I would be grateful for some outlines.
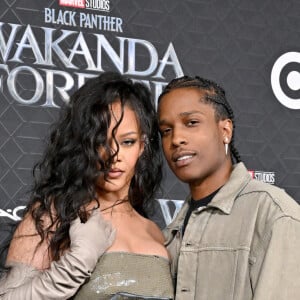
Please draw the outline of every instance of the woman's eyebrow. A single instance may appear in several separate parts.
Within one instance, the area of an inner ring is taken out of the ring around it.
[[[120,137],[126,137],[132,135],[137,135],[140,133],[135,131],[129,131],[131,132],[127,132],[120,135]]]

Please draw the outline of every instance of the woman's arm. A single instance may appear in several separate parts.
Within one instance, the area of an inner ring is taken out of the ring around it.
[[[11,269],[6,276],[0,283],[0,299],[26,299],[67,299],[74,295],[78,289],[91,274],[96,264],[98,259],[113,242],[115,237],[115,231],[108,222],[104,221],[99,211],[96,209],[86,223],[81,223],[79,218],[72,223],[70,229],[70,236],[71,242],[70,249],[57,261],[51,262],[48,269],[38,271],[37,265],[42,265],[38,263],[27,264],[30,255],[19,256],[18,251],[12,251],[13,255],[9,256],[8,265],[12,265]],[[17,259],[16,263],[11,261],[12,258]],[[44,258],[46,254],[38,254]],[[45,258],[42,263],[45,264]]]

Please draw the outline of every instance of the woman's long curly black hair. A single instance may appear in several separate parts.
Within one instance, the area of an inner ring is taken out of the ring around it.
[[[52,259],[57,260],[65,249],[69,247],[70,242],[68,233],[71,222],[79,216],[83,219],[87,219],[87,212],[85,208],[88,204],[97,199],[96,192],[96,182],[100,175],[106,175],[117,153],[112,151],[107,136],[111,118],[111,112],[110,107],[113,102],[120,101],[122,109],[122,119],[125,105],[130,107],[135,113],[140,126],[141,133],[145,140],[144,150],[137,163],[134,176],[130,184],[128,199],[134,208],[142,215],[146,215],[144,210],[145,204],[152,200],[161,180],[161,156],[158,129],[155,111],[154,102],[148,89],[140,83],[134,82],[118,73],[108,72],[102,74],[96,78],[90,79],[77,91],[71,96],[69,104],[63,109],[61,117],[51,134],[43,159],[34,168],[34,176],[35,180],[30,201],[25,213],[30,213],[35,223],[36,228],[42,240],[49,239],[49,253]],[[99,147],[105,148],[107,159],[103,160],[99,155]],[[51,223],[46,229],[43,220],[44,216],[50,217]],[[112,133],[113,138],[116,130],[121,120],[116,125]]]
[[[205,91],[205,97],[202,99],[204,102],[212,105],[215,111],[216,121],[227,119],[229,119],[232,121],[233,127],[232,137],[229,146],[230,148],[231,158],[233,161],[240,162],[241,158],[239,153],[234,144],[235,120],[233,111],[231,107],[226,98],[225,91],[222,87],[213,81],[197,76],[193,77],[187,76],[181,76],[183,77],[173,79],[164,89],[158,99],[158,103],[160,102],[164,95],[168,93],[172,90],[179,88],[196,88]]]

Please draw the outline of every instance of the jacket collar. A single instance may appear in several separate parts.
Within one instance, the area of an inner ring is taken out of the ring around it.
[[[251,177],[244,164],[241,162],[234,165],[233,170],[228,180],[225,184],[214,197],[207,207],[213,207],[219,209],[226,214],[230,214],[235,200],[241,192],[251,179]],[[168,228],[175,231],[180,229],[183,223],[186,214],[189,207],[189,203],[191,199],[190,194],[186,199],[181,209],[176,217],[167,227]],[[201,209],[200,207],[199,213]]]
[[[241,192],[251,179],[250,175],[244,164],[241,162],[234,165],[233,170],[228,181],[225,184],[219,191],[208,205],[208,207],[214,207],[219,209],[226,214],[230,214],[235,200]]]

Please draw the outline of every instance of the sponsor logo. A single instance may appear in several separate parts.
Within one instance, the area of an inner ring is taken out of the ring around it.
[[[175,217],[181,208],[184,201],[185,200],[177,200],[161,199],[157,199],[160,205],[164,221],[167,226]]]
[[[85,1],[86,5],[87,10],[88,9],[92,9],[96,10],[105,11],[109,12],[110,8],[110,1],[106,0],[87,0]]]
[[[19,212],[25,209],[26,206],[18,206],[13,209],[6,209],[6,211],[2,209],[0,209],[0,217],[5,217],[10,219],[14,221],[18,221],[22,219],[23,218],[19,216]]]
[[[257,180],[265,182],[271,184],[275,184],[275,174],[274,172],[256,171],[251,170],[247,171],[249,172],[252,178]]]
[[[287,52],[279,57],[275,62],[272,69],[271,74],[271,85],[275,96],[280,103],[288,108],[293,109],[300,109],[300,52]]]
[[[108,0],[59,0],[59,5],[62,6],[77,8],[85,9],[89,9],[108,12],[110,11],[110,1]]]
[[[85,1],[83,0],[59,0],[59,4],[60,6],[64,6],[76,8],[85,8]]]

